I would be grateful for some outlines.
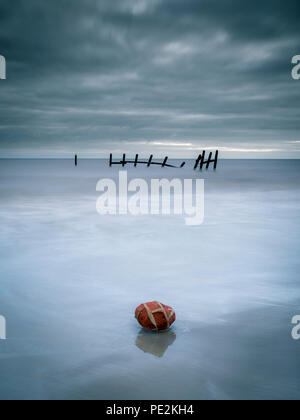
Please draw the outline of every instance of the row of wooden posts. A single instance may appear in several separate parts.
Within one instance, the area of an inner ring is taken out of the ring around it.
[[[161,166],[162,168],[166,167],[171,168],[183,168],[187,162],[182,162],[180,166],[178,166],[168,163],[169,158],[167,155],[162,162],[157,162],[153,161],[153,155],[150,155],[149,160],[139,160],[139,156],[140,155],[136,154],[135,159],[131,160],[132,159],[126,160],[126,154],[124,154],[121,160],[117,161],[113,161],[113,156],[114,155],[110,154],[109,163],[110,168],[114,165],[122,165],[123,168],[128,164],[132,164],[136,167],[141,164],[149,167],[153,165]],[[207,159],[205,159],[206,155],[206,151],[203,151],[198,157],[195,162],[194,167],[194,171],[199,167],[200,171],[205,167],[205,169],[209,169],[209,165],[213,164],[216,170],[218,162],[219,153],[218,149],[215,153],[215,157],[213,159],[213,154],[214,153],[210,152]],[[75,166],[78,166],[78,155],[75,155]]]

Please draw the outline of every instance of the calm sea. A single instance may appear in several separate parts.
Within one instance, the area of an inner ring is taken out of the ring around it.
[[[5,316],[7,324],[7,341],[0,341],[0,399],[280,399],[300,399],[300,341],[291,340],[292,317],[300,314],[300,161],[222,160],[216,170],[194,172],[190,161],[184,169],[150,168],[128,168],[129,177],[205,178],[205,220],[202,226],[187,227],[182,216],[100,216],[96,211],[96,183],[101,177],[117,178],[119,167],[108,168],[108,161],[80,160],[76,169],[72,160],[0,160],[0,315]],[[141,302],[159,300],[176,308],[177,320],[170,332],[160,334],[143,332],[134,319],[134,310]]]

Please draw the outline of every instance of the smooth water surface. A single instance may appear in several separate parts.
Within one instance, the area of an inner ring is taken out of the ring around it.
[[[300,161],[220,161],[217,171],[194,172],[190,161],[182,170],[153,167],[126,168],[130,177],[205,178],[205,222],[202,226],[187,227],[182,216],[100,216],[96,211],[96,183],[102,177],[117,177],[120,167],[109,168],[106,160],[80,160],[76,169],[72,160],[0,160],[0,312],[7,320],[7,341],[0,341],[0,399],[213,399],[284,398],[300,399],[300,342],[291,339],[291,318],[300,313]],[[142,302],[157,299],[176,308],[177,321],[168,333],[154,334],[142,331],[134,318],[134,309]]]

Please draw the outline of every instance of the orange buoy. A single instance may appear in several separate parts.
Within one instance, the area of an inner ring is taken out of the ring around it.
[[[174,322],[176,318],[175,312],[173,308],[169,306],[163,304],[157,301],[152,302],[144,303],[138,306],[135,312],[135,316],[141,326],[147,329],[154,331],[161,331],[169,329]]]

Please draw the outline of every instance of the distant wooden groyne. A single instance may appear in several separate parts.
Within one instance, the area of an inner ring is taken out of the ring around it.
[[[127,159],[125,152],[121,159],[114,161],[113,159],[113,155],[111,152],[109,159],[109,166],[118,165],[122,166],[124,168],[126,165],[131,164],[135,167],[139,165],[144,165],[148,167],[155,165],[164,168],[177,168],[182,169],[186,164],[186,162],[183,162],[178,166],[168,163],[170,157],[166,156],[162,161],[153,161],[153,154],[150,155],[149,159],[145,160],[140,160],[138,154],[136,154],[134,159]],[[208,169],[213,163],[213,169],[216,170],[218,162],[219,155],[219,151],[217,149],[213,158],[213,152],[210,152],[206,160],[206,152],[205,150],[196,158],[194,166],[194,170],[198,169],[203,170],[203,168]],[[78,156],[76,153],[74,163],[75,161],[75,166],[78,166]]]

